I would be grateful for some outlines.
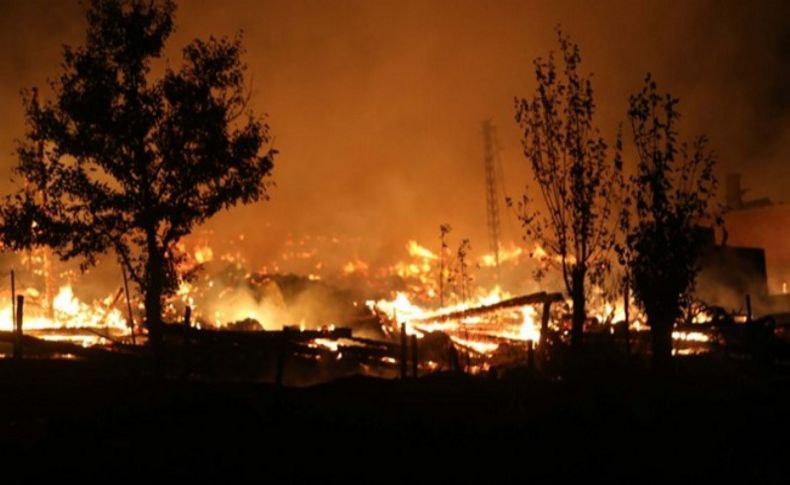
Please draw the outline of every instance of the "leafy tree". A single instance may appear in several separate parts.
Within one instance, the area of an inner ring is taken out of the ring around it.
[[[80,47],[64,47],[61,76],[50,83],[55,99],[43,102],[35,89],[23,95],[28,128],[25,139],[19,142],[17,171],[26,186],[8,197],[1,211],[0,237],[14,249],[47,244],[63,259],[78,258],[84,268],[95,263],[98,255],[112,250],[144,296],[146,323],[153,349],[158,356],[163,296],[173,291],[182,277],[175,269],[180,259],[176,246],[180,239],[220,210],[268,198],[266,177],[271,174],[274,151],[263,150],[269,139],[267,124],[249,109],[240,38],[195,40],[182,50],[183,62],[177,71],[165,63],[161,76],[154,78],[151,64],[160,57],[173,29],[175,5],[171,0],[93,0],[88,4],[86,42]]]
[[[529,163],[545,207],[544,211],[534,209],[529,192],[518,203],[518,213],[526,234],[524,239],[535,239],[548,254],[546,260],[559,265],[565,286],[573,302],[571,345],[577,351],[582,347],[584,322],[586,317],[587,283],[601,280],[609,266],[609,256],[614,244],[616,221],[612,215],[623,189],[622,161],[619,155],[620,140],[618,135],[616,155],[610,159],[608,147],[594,123],[595,106],[591,78],[578,73],[581,60],[579,47],[557,28],[561,57],[561,66],[557,67],[553,53],[546,59],[538,57],[534,62],[537,89],[531,99],[515,98],[516,120],[522,131],[523,153]]]
[[[668,94],[659,94],[654,80],[648,73],[641,91],[630,97],[628,115],[633,135],[637,161],[635,175],[631,177],[629,192],[621,220],[622,227],[626,236],[624,245],[618,249],[621,261],[626,267],[636,301],[644,310],[651,328],[654,365],[659,369],[666,368],[671,357],[673,324],[681,317],[684,307],[689,303],[699,265],[700,250],[705,240],[705,232],[699,225],[707,223],[719,225],[722,219],[711,209],[711,200],[715,195],[717,181],[713,172],[715,160],[704,136],[697,137],[690,144],[679,142],[676,124],[680,116],[676,108],[679,100]]]

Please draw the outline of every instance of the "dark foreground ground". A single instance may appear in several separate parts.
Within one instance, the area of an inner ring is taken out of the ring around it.
[[[245,477],[258,483],[443,482],[555,482],[578,478],[577,483],[719,481],[751,483],[787,483],[790,479],[790,392],[787,380],[779,374],[716,358],[686,359],[669,383],[652,378],[647,371],[586,369],[576,377],[554,382],[519,376],[497,381],[438,374],[407,383],[356,377],[306,389],[280,389],[260,384],[190,382],[154,379],[142,373],[112,371],[82,362],[0,362],[0,457],[4,482],[56,479],[64,483],[100,478],[111,483],[139,478],[151,483],[220,480]]]

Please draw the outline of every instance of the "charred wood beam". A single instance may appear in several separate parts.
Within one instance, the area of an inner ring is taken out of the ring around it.
[[[343,358],[355,358],[359,360],[367,360],[371,359],[376,360],[380,359],[384,357],[389,357],[396,361],[398,360],[398,353],[392,353],[385,349],[373,347],[373,348],[353,346],[339,346],[336,352],[325,347],[317,346],[310,346],[305,342],[300,342],[293,346],[289,351],[291,353],[297,353],[311,355],[319,355],[336,356],[338,352],[343,354]]]
[[[120,339],[114,338],[110,335],[92,328],[85,328],[86,331],[94,335],[98,336],[111,342],[117,345],[122,345],[125,343]]]
[[[385,341],[381,340],[377,340],[358,337],[348,337],[348,339],[365,345],[369,347],[378,347],[382,349],[387,349],[392,355],[396,355],[397,352],[399,352],[400,345]]]
[[[416,324],[425,323],[442,322],[450,320],[456,320],[472,316],[490,313],[505,309],[529,305],[548,304],[563,300],[561,293],[552,293],[540,292],[521,296],[505,300],[489,305],[485,305],[447,313],[436,315],[429,317],[411,321]]]
[[[342,338],[352,338],[352,329],[343,327],[332,330],[301,330],[297,328],[286,327],[281,331],[254,331],[234,330],[185,328],[183,324],[163,325],[163,334],[173,336],[181,336],[187,331],[192,338],[199,340],[235,341],[241,343],[271,342],[279,341],[284,338],[293,341],[304,341],[319,338],[335,339]]]
[[[338,327],[331,330],[302,330],[297,327],[284,327],[281,332],[269,332],[272,333],[281,333],[292,340],[307,340],[315,338],[327,338],[331,339],[344,338],[350,338],[352,335],[352,329],[347,327]]]
[[[140,347],[124,345],[113,346],[112,348],[98,346],[84,347],[81,345],[66,341],[55,341],[42,339],[30,334],[24,334],[21,339],[27,353],[35,355],[60,354],[70,354],[80,358],[103,357],[121,357],[139,354]],[[13,344],[17,337],[14,332],[4,332],[0,331],[0,342]],[[48,332],[45,330],[37,330],[30,332],[32,333],[44,335],[55,332]],[[71,335],[79,335],[73,329],[69,329]]]
[[[470,354],[474,354],[477,356],[485,357],[486,355],[485,353],[478,350],[471,346],[459,341],[454,341],[453,343],[455,347],[459,348]]]

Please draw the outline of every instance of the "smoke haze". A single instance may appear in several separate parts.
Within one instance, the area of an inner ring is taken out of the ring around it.
[[[286,249],[286,241],[306,234],[358,238],[359,242],[344,257],[386,261],[401,256],[406,240],[415,239],[438,245],[438,224],[451,223],[454,238],[470,237],[475,251],[487,249],[481,129],[481,121],[490,117],[498,129],[507,193],[518,196],[528,179],[513,115],[513,96],[529,96],[534,88],[532,59],[557,47],[553,29],[558,23],[581,45],[584,70],[593,71],[600,126],[608,140],[625,117],[628,94],[638,88],[645,73],[651,70],[662,88],[681,98],[684,134],[708,133],[720,159],[720,174],[739,170],[754,194],[785,200],[789,169],[790,4],[786,2],[695,1],[679,2],[608,1],[519,2],[497,1],[290,1],[286,2],[181,0],[176,15],[177,29],[168,46],[168,61],[178,65],[180,48],[196,36],[229,35],[243,29],[255,111],[268,114],[275,146],[282,152],[276,161],[272,201],[223,213],[207,225],[214,245],[242,232],[250,263],[261,266]],[[81,44],[84,30],[83,6],[76,1],[0,0],[0,107],[0,168],[4,193],[15,161],[13,140],[22,136],[24,128],[19,89],[42,85],[59,74],[61,44]],[[518,223],[508,214],[503,222],[504,239],[519,241]]]

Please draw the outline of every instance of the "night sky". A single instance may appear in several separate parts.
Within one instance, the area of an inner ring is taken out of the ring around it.
[[[245,243],[262,247],[256,254],[279,251],[288,234],[339,235],[364,238],[366,258],[384,258],[401,250],[408,239],[435,241],[440,222],[454,225],[454,235],[471,237],[475,250],[487,249],[480,122],[490,117],[498,127],[507,193],[517,196],[528,179],[513,115],[513,96],[530,96],[534,88],[532,59],[556,48],[554,28],[558,23],[581,45],[584,71],[593,71],[600,127],[610,141],[619,122],[624,121],[628,94],[638,88],[647,70],[652,72],[662,88],[680,97],[684,136],[708,133],[720,160],[719,175],[740,170],[751,195],[786,200],[790,176],[790,2],[695,1],[671,2],[614,1],[517,2],[491,1],[335,1],[331,2],[179,1],[176,32],[168,46],[168,62],[178,65],[180,48],[192,38],[232,34],[242,28],[256,113],[267,113],[276,147],[281,153],[275,165],[272,201],[222,214],[208,225],[217,232],[246,233]],[[22,87],[41,86],[60,73],[61,44],[81,44],[84,28],[83,7],[77,1],[0,0],[0,105],[4,111],[0,119],[0,188],[7,193],[14,159],[14,140],[23,134],[23,116],[19,93]],[[504,239],[518,239],[517,222],[506,217]]]

